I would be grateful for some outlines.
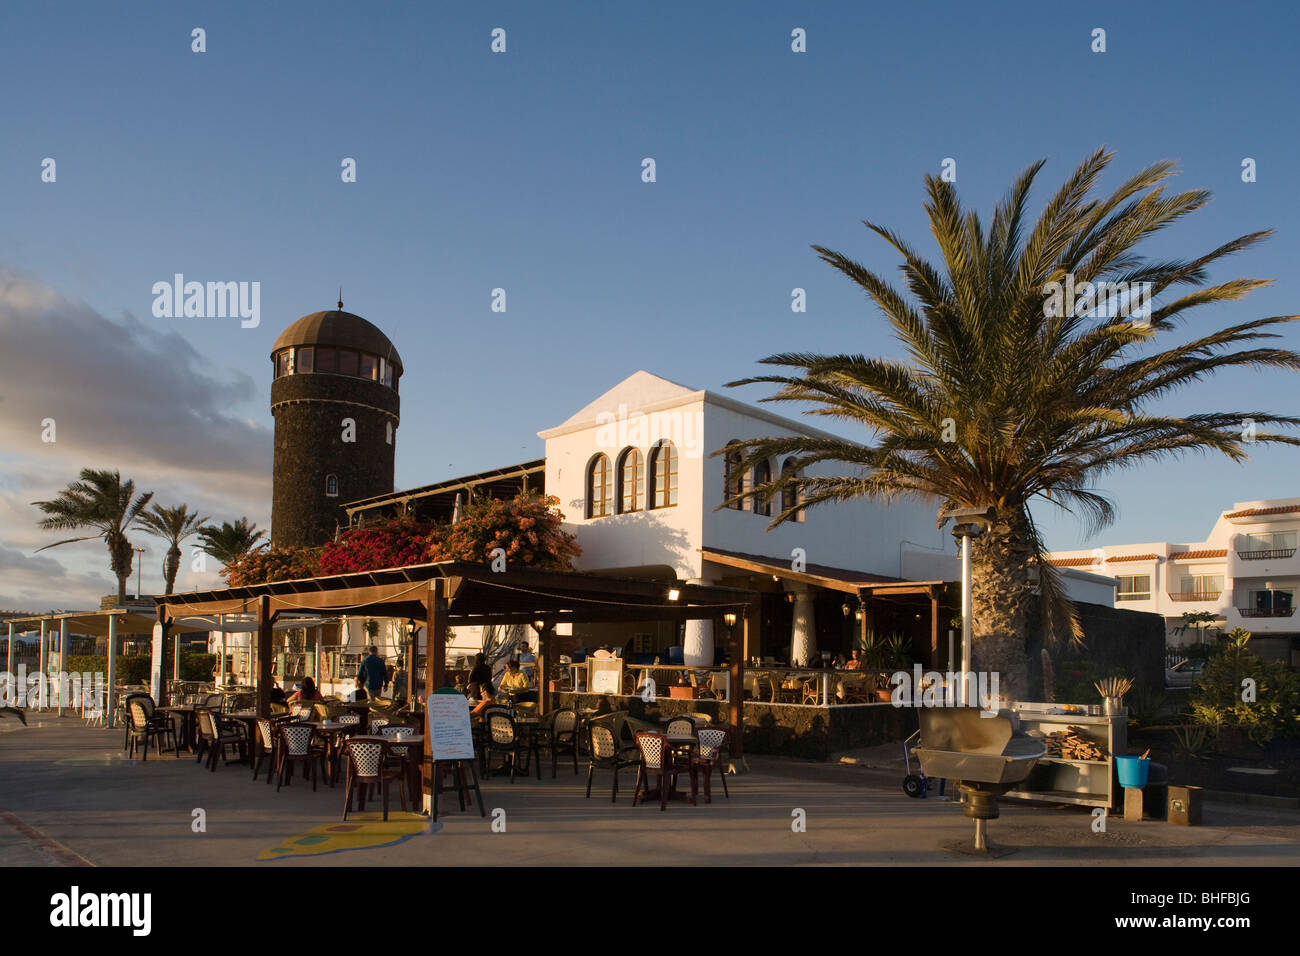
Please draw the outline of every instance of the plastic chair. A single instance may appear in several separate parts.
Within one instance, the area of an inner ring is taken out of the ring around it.
[[[689,757],[684,760],[670,747],[666,735],[654,732],[641,731],[635,735],[641,757],[632,805],[636,805],[643,789],[649,793],[648,782],[651,775],[657,776],[661,811],[666,809],[669,792],[675,788],[678,775],[689,772],[691,779],[691,803],[696,804],[697,785],[695,760]]]
[[[724,788],[724,793],[729,800],[729,792],[726,780],[727,760],[724,753],[729,757],[729,734],[726,729],[719,727],[705,727],[698,730],[699,751],[696,763],[703,771],[704,788],[706,803],[711,803],[711,790],[710,785],[713,769],[717,769]]]
[[[350,739],[343,750],[348,763],[346,802],[343,817],[345,821],[351,808],[354,790],[360,782],[359,810],[364,810],[367,787],[377,785],[381,788],[383,811],[383,820],[387,821],[389,809],[389,789],[393,781],[397,781],[402,807],[406,806],[405,784],[406,774],[386,761],[387,745],[382,741]]]
[[[618,791],[618,777],[620,769],[638,766],[640,762],[639,756],[633,756],[619,746],[611,728],[603,724],[589,723],[588,732],[589,767],[586,790],[586,797],[590,799],[594,773],[597,768],[613,770],[613,784],[611,794],[611,802],[616,802]]]
[[[303,764],[304,773],[311,777],[314,793],[317,789],[318,774],[314,771],[319,767],[321,777],[325,775],[324,750],[312,744],[313,730],[309,725],[288,723],[279,727],[280,740],[277,764],[278,774],[277,793],[286,780],[286,774],[291,780],[293,764],[299,763]]]

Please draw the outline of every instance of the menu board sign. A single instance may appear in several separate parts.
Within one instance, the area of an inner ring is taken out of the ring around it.
[[[462,694],[446,694],[434,693],[427,698],[428,729],[431,756],[434,761],[469,759],[474,759],[474,746],[470,724],[468,702]]]

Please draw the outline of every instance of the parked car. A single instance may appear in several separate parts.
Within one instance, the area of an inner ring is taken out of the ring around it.
[[[1167,689],[1184,689],[1191,688],[1202,674],[1206,663],[1204,659],[1197,658],[1183,661],[1176,665],[1165,669],[1165,682]]]

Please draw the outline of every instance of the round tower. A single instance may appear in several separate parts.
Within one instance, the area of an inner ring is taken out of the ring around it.
[[[398,386],[403,367],[395,347],[382,331],[362,317],[343,311],[341,300],[337,310],[312,313],[292,323],[275,341],[271,355],[274,376],[271,392],[271,410],[275,420],[271,535],[274,547],[315,546],[331,540],[338,526],[347,527],[343,503],[392,492],[394,485],[394,452],[400,410]]]

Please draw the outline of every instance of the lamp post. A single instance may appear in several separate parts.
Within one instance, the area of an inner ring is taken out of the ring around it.
[[[137,557],[137,591],[136,595],[137,601],[141,596],[142,558]],[[134,547],[133,550],[138,556],[143,554],[147,550],[143,547]]]
[[[952,532],[960,545],[962,585],[961,598],[962,636],[961,657],[961,671],[957,702],[962,706],[969,706],[968,691],[968,675],[971,670],[972,647],[970,541],[981,535],[992,517],[992,508],[961,508],[949,514],[956,522]]]
[[[412,692],[415,669],[415,658],[416,640],[420,627],[412,617],[404,625],[407,637],[406,644],[406,686],[405,690],[408,701],[412,696]]]

